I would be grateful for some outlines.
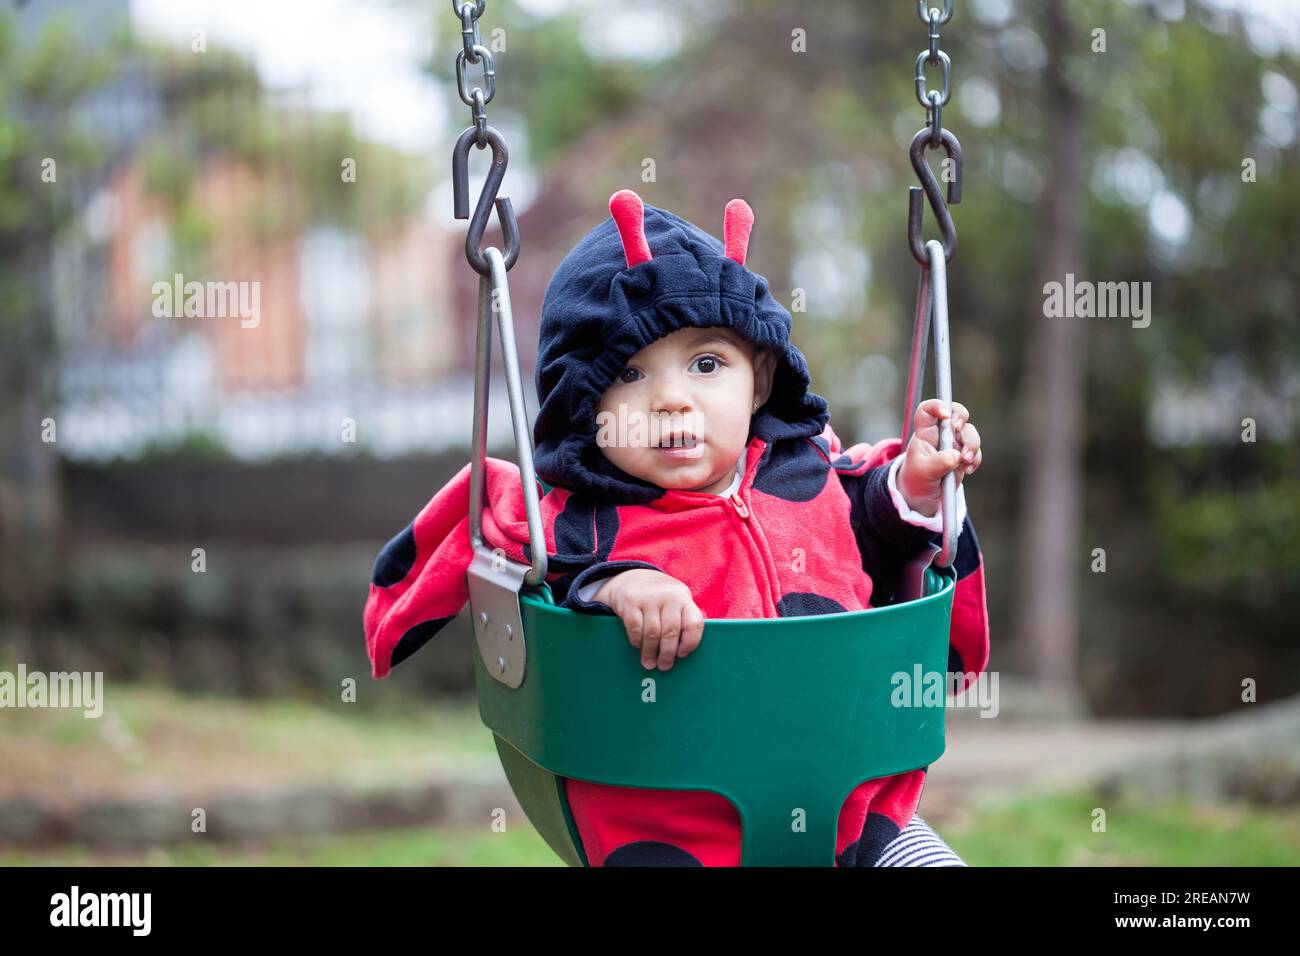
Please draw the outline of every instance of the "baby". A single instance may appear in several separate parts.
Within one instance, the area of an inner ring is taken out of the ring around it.
[[[553,487],[540,499],[552,592],[565,608],[619,616],[644,667],[667,670],[699,646],[705,618],[787,617],[855,610],[888,603],[899,583],[899,571],[942,531],[938,506],[943,475],[956,471],[959,538],[949,666],[952,671],[978,672],[986,665],[988,640],[981,559],[959,482],[981,465],[980,438],[964,406],[927,400],[915,409],[915,433],[904,451],[898,439],[843,449],[829,425],[826,401],[811,392],[807,364],[789,339],[791,317],[744,262],[754,215],[742,199],[726,206],[723,244],[692,224],[623,190],[611,197],[611,219],[582,238],[553,275],[543,304],[537,370],[536,470]],[[468,465],[379,554],[365,613],[367,642],[376,678],[419,648],[467,603]],[[739,865],[740,817],[719,793],[615,787],[569,779],[563,793],[591,865]],[[926,769],[862,782],[846,798],[839,816],[836,861],[841,866],[880,865],[915,817]],[[484,536],[513,560],[528,564],[528,536],[517,467],[488,458]],[[956,448],[938,452],[938,424],[951,414]]]

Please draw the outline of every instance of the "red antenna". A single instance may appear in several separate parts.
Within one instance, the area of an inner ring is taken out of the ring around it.
[[[619,232],[629,268],[644,262],[651,260],[652,256],[644,232],[644,207],[642,199],[632,189],[622,189],[611,196],[609,206]]]
[[[754,214],[750,206],[741,197],[730,200],[725,209],[723,233],[724,237],[725,255],[743,266],[746,260],[748,243],[754,220]]]

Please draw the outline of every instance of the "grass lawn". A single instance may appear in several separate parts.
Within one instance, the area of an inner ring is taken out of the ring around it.
[[[217,845],[157,848],[143,853],[113,855],[69,846],[41,853],[0,851],[0,866],[25,865],[285,866],[564,866],[530,825],[502,833],[431,828],[372,831],[307,840],[287,840],[256,847]]]
[[[969,820],[958,826],[935,828],[970,865],[996,866],[1300,866],[1300,807],[1264,809],[1247,805],[1213,805],[1170,802],[1151,804],[1105,798],[1086,792],[1073,792],[974,807]],[[1105,832],[1093,832],[1095,808],[1105,809]]]
[[[394,715],[369,712],[338,700],[327,704],[287,699],[259,700],[181,694],[169,688],[110,684],[104,688],[104,713],[98,718],[84,718],[80,710],[6,709],[0,715],[0,796],[69,793],[126,794],[157,789],[254,789],[314,780],[381,780],[463,756],[495,758],[491,733],[482,724],[473,700],[437,702]]]
[[[976,808],[965,825],[935,827],[971,866],[1190,866],[1300,865],[1300,809],[1268,811],[1242,806],[1204,806],[1181,804],[1106,803],[1106,832],[1092,831],[1092,810],[1103,803],[1087,793],[1070,793]],[[149,865],[468,866],[560,866],[559,860],[532,829],[517,827],[505,833],[430,828],[367,832],[309,840],[280,841],[257,847],[186,846],[118,856],[71,847],[41,853],[0,851],[0,865],[144,864]]]

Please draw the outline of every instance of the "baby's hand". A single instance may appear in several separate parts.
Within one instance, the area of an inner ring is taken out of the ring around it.
[[[979,435],[966,408],[958,402],[953,401],[952,420],[954,448],[945,453],[939,451],[939,421],[949,416],[945,404],[938,399],[929,399],[918,405],[914,420],[914,432],[905,451],[905,460],[897,475],[898,490],[912,509],[928,517],[937,513],[941,496],[942,479],[948,472],[956,470],[956,484],[960,485],[965,475],[976,471],[982,460]]]
[[[652,669],[656,666],[665,671],[671,668],[676,658],[684,657],[698,646],[702,638],[704,615],[695,603],[686,585],[663,572],[646,569],[631,569],[609,578],[595,594],[594,600],[607,604],[623,621],[631,646],[640,649],[643,668]]]

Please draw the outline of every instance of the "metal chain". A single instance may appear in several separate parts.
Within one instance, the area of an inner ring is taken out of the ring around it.
[[[476,130],[476,144],[480,149],[487,146],[487,120],[485,108],[495,95],[495,75],[493,59],[489,50],[480,43],[479,19],[486,7],[486,0],[451,0],[452,9],[461,22],[462,50],[458,51],[455,66],[458,93],[463,102],[471,108],[471,117]],[[466,73],[466,64],[482,66],[482,86],[470,86]]]
[[[915,63],[915,83],[917,100],[926,111],[926,124],[930,130],[930,145],[936,147],[940,145],[942,126],[942,108],[949,102],[951,89],[951,61],[947,54],[939,48],[940,27],[951,19],[953,12],[953,0],[944,0],[944,9],[926,8],[926,0],[918,0],[918,16],[928,29],[928,47],[918,54]],[[941,66],[941,90],[927,90],[928,83],[925,70],[927,64]]]
[[[924,270],[929,262],[922,230],[922,205],[927,199],[941,231],[945,260],[951,257],[956,245],[956,229],[947,205],[960,203],[963,160],[960,144],[954,135],[943,127],[942,110],[949,100],[951,91],[951,60],[940,47],[940,26],[952,20],[954,0],[944,0],[943,9],[927,8],[925,0],[918,0],[917,15],[927,27],[927,47],[918,54],[915,63],[915,96],[926,110],[926,124],[915,135],[909,148],[909,156],[922,186],[909,188],[908,239],[913,256]],[[926,149],[943,148],[952,164],[951,176],[945,175],[948,185],[946,202],[939,182],[925,158]],[[926,64],[941,66],[941,82],[940,90],[927,89]]]

